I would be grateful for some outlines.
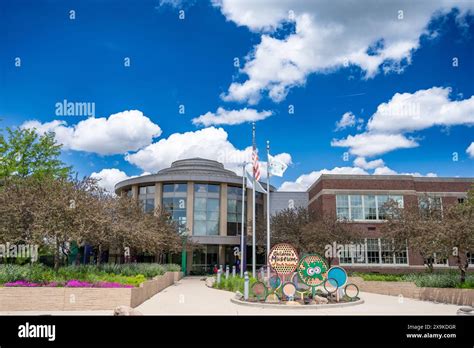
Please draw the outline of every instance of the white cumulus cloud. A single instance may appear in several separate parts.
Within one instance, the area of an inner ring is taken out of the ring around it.
[[[386,166],[381,166],[383,167],[376,168],[373,173],[375,175],[408,175],[418,177],[437,177],[437,174],[435,173],[430,172],[425,175],[422,174],[418,172],[402,172],[400,173]]]
[[[224,164],[226,168],[233,170],[240,175],[242,170],[239,166],[245,161],[250,161],[252,150],[251,145],[243,149],[238,149],[229,141],[227,132],[221,128],[209,127],[200,130],[181,133],[175,133],[169,136],[145,147],[137,152],[126,156],[126,160],[144,170],[150,172],[155,172],[159,170],[170,166],[172,162],[181,159],[199,157],[218,161]],[[274,156],[283,161],[287,164],[291,164],[291,156],[285,152]],[[265,174],[265,166],[261,161],[262,175]]]
[[[248,78],[242,82],[233,82],[222,96],[223,100],[245,102],[256,105],[265,91],[276,102],[282,101],[292,87],[305,85],[309,73],[330,73],[340,68],[351,66],[360,67],[367,78],[375,76],[382,66],[384,73],[392,71],[401,72],[406,64],[410,63],[413,52],[419,48],[421,35],[430,34],[427,27],[432,18],[446,14],[453,8],[459,8],[458,23],[462,23],[462,19],[466,13],[474,8],[474,3],[469,1],[436,0],[432,1],[387,1],[381,6],[379,0],[352,0],[341,2],[328,1],[254,0],[213,0],[214,5],[218,7],[226,18],[239,26],[245,26],[250,30],[261,34],[261,40],[246,57],[247,61],[240,72]],[[286,36],[281,33],[282,24],[293,23],[296,29]]]
[[[357,156],[366,157],[375,156],[398,149],[418,147],[418,143],[414,138],[406,135],[406,133],[411,133],[435,126],[474,125],[474,96],[461,100],[450,100],[449,96],[451,92],[451,88],[433,87],[428,89],[417,91],[413,93],[396,93],[388,102],[380,104],[375,112],[370,118],[365,132],[354,135],[350,135],[343,139],[333,139],[331,145],[337,147],[348,147],[350,153]]]
[[[470,158],[474,158],[474,142],[471,142],[471,143],[467,149],[466,148],[466,153],[468,154]]]
[[[226,110],[220,106],[215,113],[209,112],[193,119],[192,122],[196,125],[202,125],[207,127],[213,125],[236,125],[247,122],[253,122],[262,120],[272,115],[272,111],[267,111],[265,110],[260,112],[254,109],[250,108],[245,108],[238,110]]]
[[[357,167],[359,167],[365,169],[372,169],[384,166],[384,162],[382,159],[378,159],[370,161],[368,161],[363,157],[358,157],[354,160],[353,164]]]
[[[417,147],[418,143],[414,140],[408,138],[401,134],[387,134],[365,133],[354,135],[350,135],[344,139],[339,140],[335,139],[332,140],[331,145],[335,147],[348,147],[351,154],[363,157],[368,157],[383,154],[401,148],[410,148]]]
[[[108,191],[113,193],[115,185],[119,182],[125,180],[129,178],[126,173],[120,170],[115,168],[109,169],[103,169],[99,172],[93,172],[90,177],[98,180],[98,185]]]
[[[55,132],[57,142],[63,145],[63,149],[68,149],[96,153],[102,155],[122,154],[131,151],[135,151],[151,143],[155,137],[160,136],[162,132],[160,127],[154,123],[140,111],[136,110],[130,110],[111,115],[107,118],[103,117],[99,118],[91,117],[81,121],[74,125],[68,126],[66,121],[55,120],[43,123],[35,120],[25,122],[20,126],[23,128],[35,128],[39,134],[49,131]]]
[[[376,111],[369,120],[367,126],[368,130],[372,132],[399,133],[416,131],[436,126],[474,125],[474,96],[463,100],[450,100],[449,96],[451,92],[451,88],[433,87],[429,89],[416,91],[415,93],[396,93],[387,103],[383,103],[378,106]]]
[[[342,130],[346,128],[354,127],[357,123],[358,124],[357,128],[358,130],[362,128],[363,120],[364,119],[360,118],[356,119],[355,115],[351,112],[347,112],[345,113],[344,113],[340,120],[336,122],[336,131]]]
[[[332,169],[323,169],[318,171],[314,171],[308,174],[304,174],[300,176],[294,181],[286,181],[280,186],[279,191],[305,191],[323,174],[353,174],[366,175],[369,173],[364,170],[360,168],[354,167],[336,167]]]

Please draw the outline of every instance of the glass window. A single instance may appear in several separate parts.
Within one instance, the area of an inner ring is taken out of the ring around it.
[[[377,197],[378,215],[378,219],[382,220],[386,220],[387,204],[389,200],[389,196],[385,195],[378,195]]]
[[[366,220],[376,220],[377,218],[376,203],[376,199],[374,195],[366,195],[368,196],[363,196],[364,198],[364,216]]]
[[[379,248],[378,239],[367,239],[367,262],[370,263],[379,263],[380,261],[380,257],[379,259],[380,253]]]
[[[219,223],[220,201],[218,191],[219,193],[219,185],[195,184],[194,213],[194,228],[193,235],[219,235]]]
[[[469,264],[474,264],[474,253],[472,252],[470,253],[469,254],[468,252],[467,257]]]
[[[346,195],[336,195],[336,205],[337,215],[338,219],[349,219],[349,213],[348,196]]]
[[[219,199],[212,198],[208,198],[207,201],[207,210],[210,211],[215,212],[219,212]]]
[[[163,207],[170,215],[171,219],[177,223],[179,233],[183,233],[186,232],[186,228],[187,222],[186,218],[187,184],[166,183],[168,184],[163,184],[163,197],[162,201]]]
[[[389,199],[394,201],[399,204],[398,205],[399,208],[403,208],[404,204],[403,200],[403,196],[399,195],[391,195],[390,194]]]
[[[385,264],[393,264],[394,260],[393,259],[393,249],[391,241],[381,239],[381,255],[382,263]]]
[[[219,193],[220,191],[220,185],[210,184],[209,183],[207,190],[208,188],[208,192],[213,193]]]
[[[350,198],[350,202],[351,210],[350,215],[352,220],[362,220],[363,218],[362,203],[362,196],[358,195],[351,195]]]

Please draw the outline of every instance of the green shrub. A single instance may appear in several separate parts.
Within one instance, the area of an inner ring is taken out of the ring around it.
[[[112,264],[90,265],[73,265],[61,267],[56,271],[52,268],[39,263],[37,264],[20,265],[12,264],[0,264],[0,284],[22,280],[37,283],[45,283],[54,282],[63,283],[69,280],[76,280],[92,282],[105,281],[137,286],[146,280],[163,274],[168,271],[180,271],[180,266],[175,264],[164,265],[152,263],[146,264]]]
[[[445,271],[433,273],[400,274],[382,274],[360,273],[354,273],[351,275],[360,277],[365,281],[398,281],[413,282],[419,287],[453,288],[459,288],[474,289],[474,275],[470,274],[466,276],[466,280],[464,284],[460,284],[460,273],[453,270]]]

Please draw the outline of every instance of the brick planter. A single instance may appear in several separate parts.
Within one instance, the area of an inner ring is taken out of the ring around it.
[[[49,311],[100,310],[111,310],[120,305],[124,305],[132,307],[136,307],[154,295],[172,284],[182,278],[182,272],[167,272],[163,275],[142,283],[139,287],[133,288],[70,288],[64,287],[60,288],[40,287],[35,288],[23,287],[0,287],[0,311],[40,311],[45,310]]]
[[[365,281],[359,277],[350,277],[350,281],[358,286],[361,291],[387,295],[397,296],[401,295],[405,297],[421,300],[442,303],[473,306],[474,302],[474,289],[436,288],[418,287],[412,282],[371,281]]]

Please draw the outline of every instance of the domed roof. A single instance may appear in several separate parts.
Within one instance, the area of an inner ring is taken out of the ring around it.
[[[223,164],[219,162],[212,160],[201,158],[189,158],[191,159],[186,159],[174,161],[169,168],[163,169],[156,173],[158,176],[163,175],[174,175],[186,173],[192,173],[196,175],[213,175],[230,177],[235,178],[239,177],[232,171],[225,169]]]

